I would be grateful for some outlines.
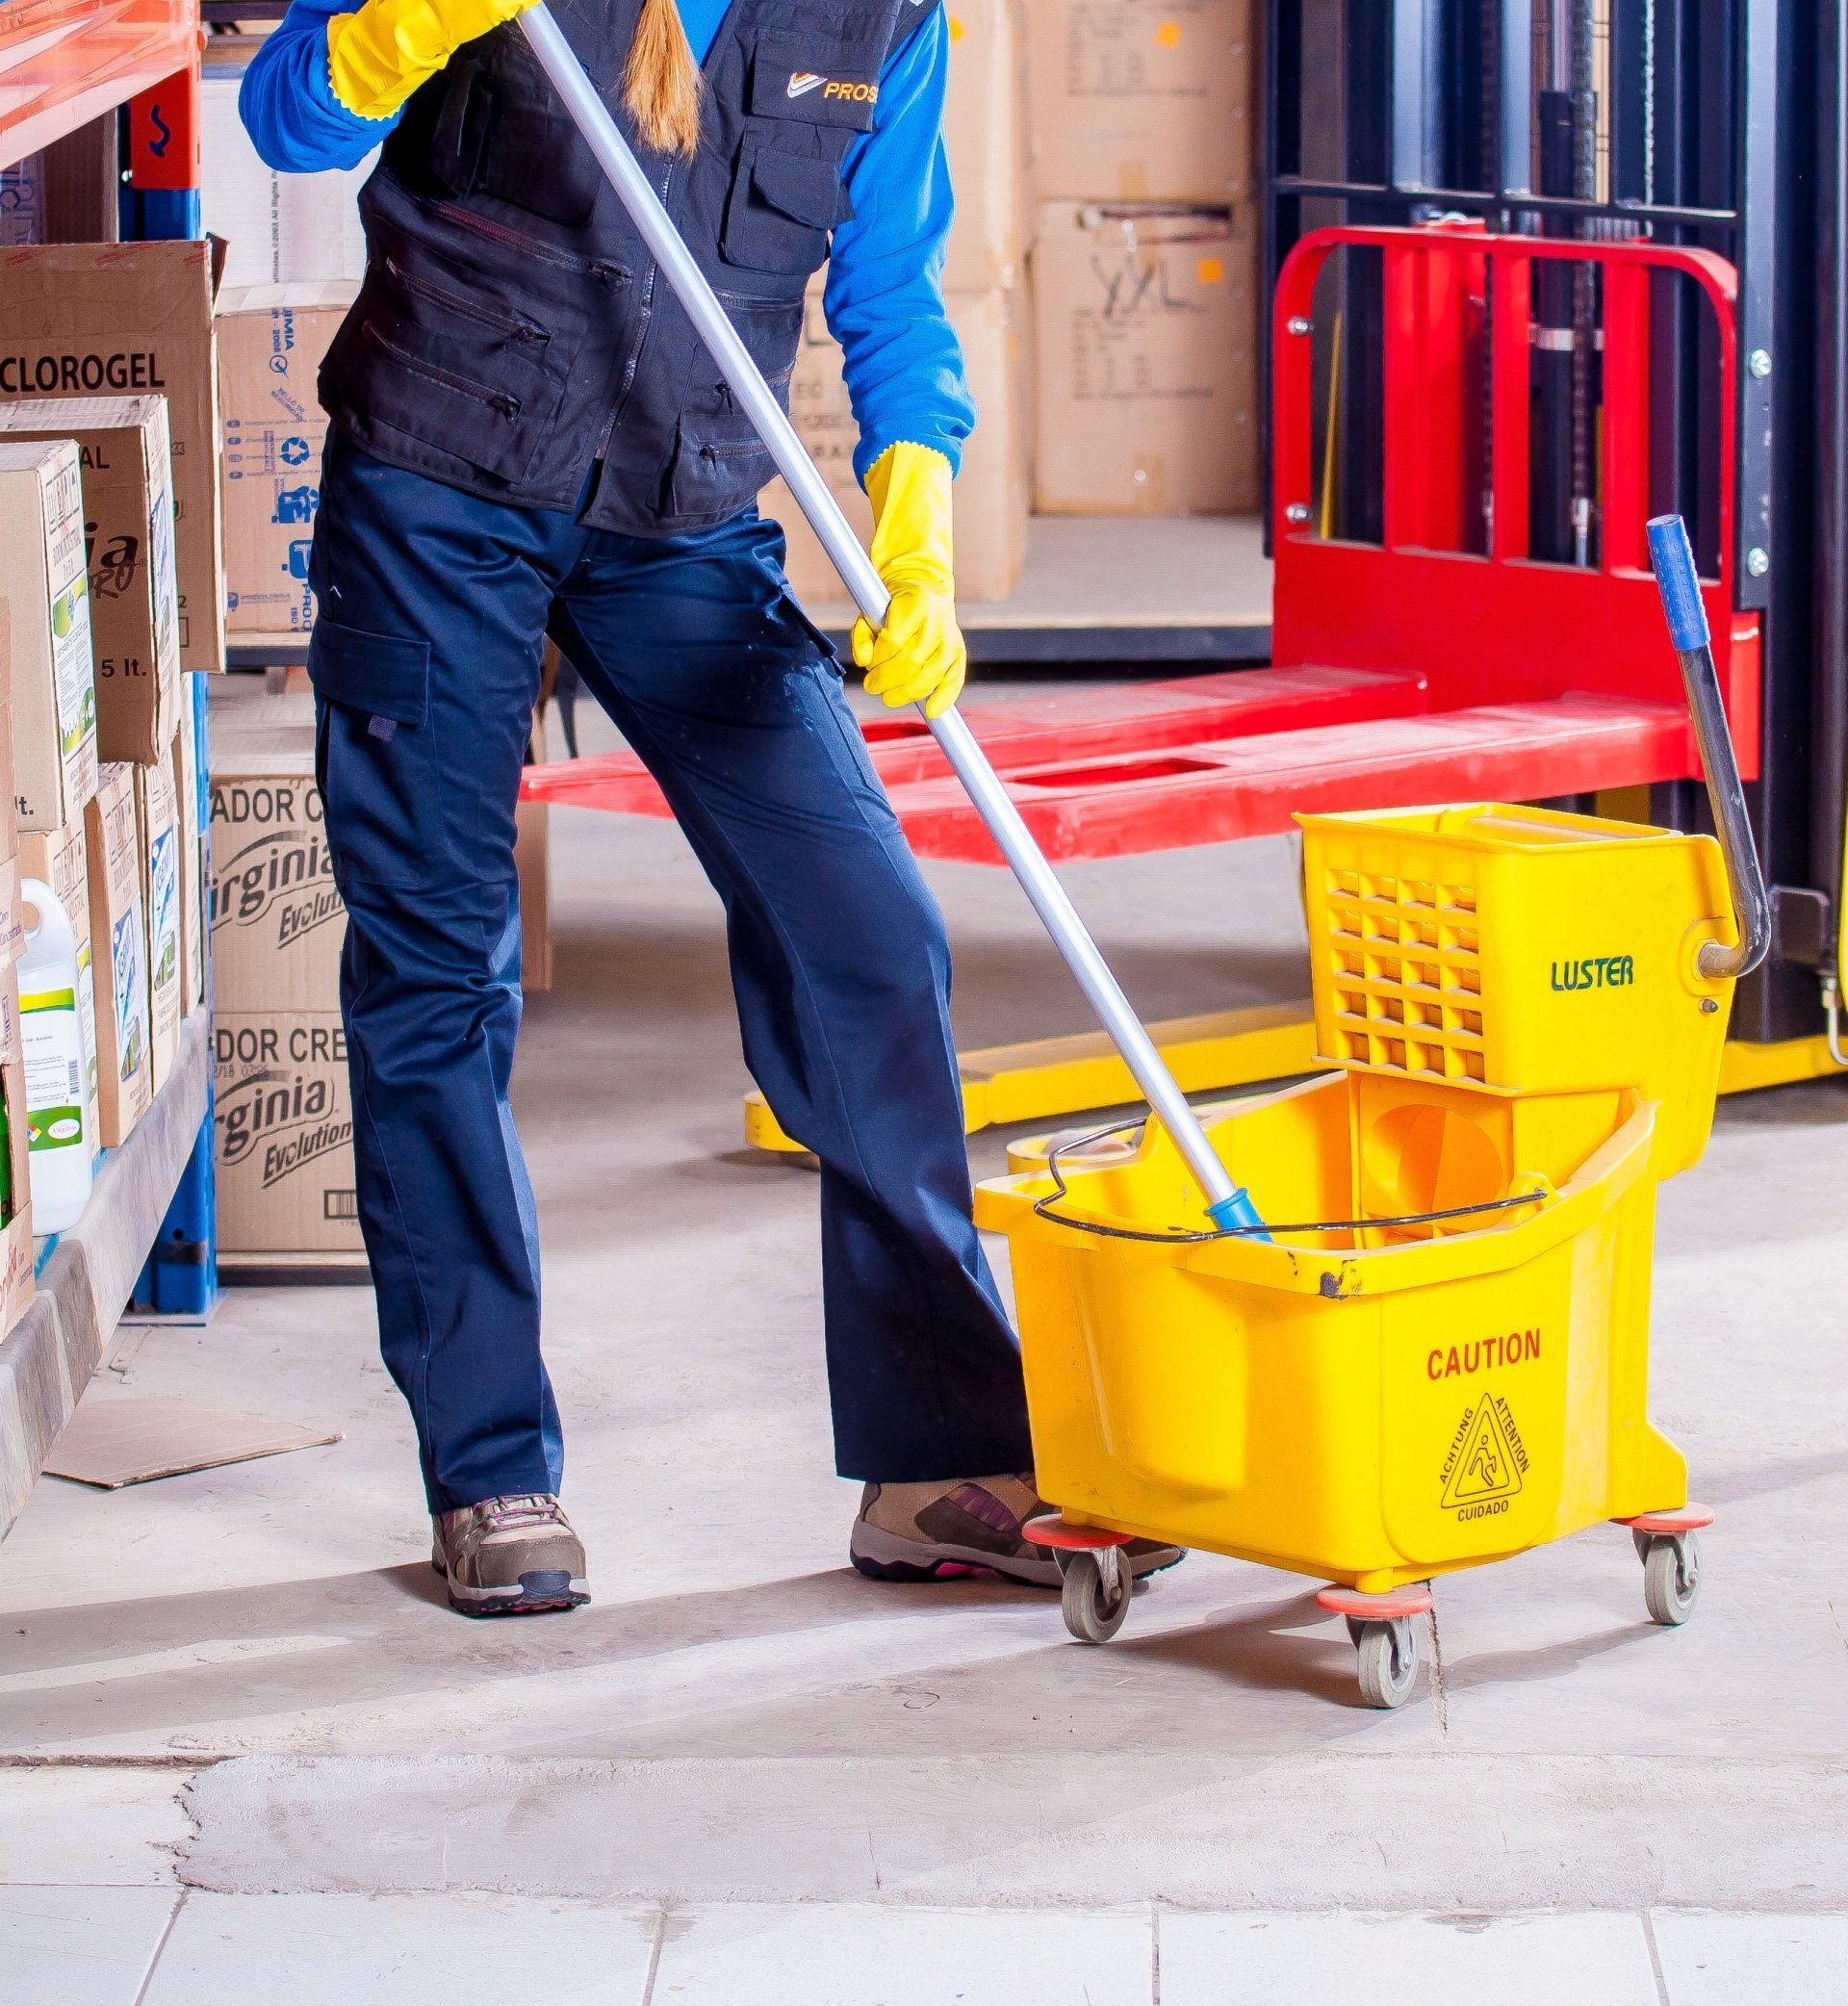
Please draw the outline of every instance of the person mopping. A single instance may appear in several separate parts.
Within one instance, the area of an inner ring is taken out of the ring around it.
[[[309,653],[328,843],[349,916],[341,981],[352,1079],[357,1189],[386,1364],[413,1412],[440,1569],[455,1609],[482,1616],[569,1607],[587,1600],[583,1549],[559,1504],[563,1436],[540,1349],[540,1269],[532,1196],[507,1103],[520,998],[514,808],[548,633],[653,772],[723,902],[746,1061],[784,1129],[820,1158],[826,1345],[838,1472],[865,1483],[849,1553],[865,1576],[918,1582],[968,1564],[1056,1586],[1054,1558],[1021,1535],[1037,1501],[1018,1353],[972,1222],[942,922],[871,768],[829,647],[788,590],[781,530],[755,507],[772,464],[515,26],[526,0],[296,0],[245,75],[241,113],[262,158],[283,171],[349,167],[384,141],[362,196],[367,274],[320,376],[330,423],[310,573],[319,606]],[[842,347],[888,614],[852,638],[870,693],[938,715],[966,673],[952,581],[951,482],[975,417],[938,283],[952,203],[940,134],[949,38],[936,0],[561,0],[552,9],[765,376],[787,386],[809,278],[827,261],[826,318]],[[1144,1542],[1129,1551],[1136,1575],[1173,1563],[1179,1551]]]

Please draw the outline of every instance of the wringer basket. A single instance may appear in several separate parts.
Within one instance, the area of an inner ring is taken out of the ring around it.
[[[1657,1181],[1698,1159],[1711,1122],[1732,979],[1703,969],[1703,946],[1738,941],[1722,853],[1713,839],[1515,806],[1476,805],[1420,811],[1300,817],[1321,1079],[1224,1107],[1207,1124],[1214,1150],[1261,1205],[1272,1237],[1186,1235],[1191,1185],[1175,1147],[1152,1121],[1128,1159],[1065,1162],[981,1186],[977,1221],[1009,1236],[1040,1488],[1061,1512],[1041,1537],[1065,1552],[1068,1622],[1093,1642],[1113,1633],[1121,1610],[1073,1607],[1072,1579],[1129,1535],[1209,1549],[1342,1583],[1323,1593],[1355,1629],[1366,1697],[1394,1705],[1410,1689],[1417,1650],[1408,1618],[1429,1603],[1420,1584],[1614,1518],[1657,1527],[1686,1585],[1685,1462],[1646,1415],[1653,1223]]]

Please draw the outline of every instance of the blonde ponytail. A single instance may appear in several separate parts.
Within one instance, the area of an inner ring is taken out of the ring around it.
[[[695,61],[675,0],[643,0],[624,76],[624,103],[645,145],[656,151],[691,156],[698,146],[704,80]]]

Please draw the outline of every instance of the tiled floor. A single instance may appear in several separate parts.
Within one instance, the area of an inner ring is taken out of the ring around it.
[[[135,2006],[143,1996],[149,1974],[175,1912],[180,1890],[173,1888],[0,1885],[0,1995],[12,2006]]]
[[[847,1904],[730,1905],[665,1910],[503,1895],[215,1894],[170,1888],[0,1886],[0,1995],[12,2006],[1427,2006],[1431,2000],[1530,2006],[1835,2006],[1848,1964],[1848,1917],[1666,1912],[1424,1916],[1309,1913],[1217,1914],[1173,1910],[951,1909]]]

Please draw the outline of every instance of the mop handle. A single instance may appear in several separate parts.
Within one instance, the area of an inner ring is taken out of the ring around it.
[[[1768,897],[1750,822],[1711,649],[1709,630],[1685,524],[1679,514],[1649,520],[1647,533],[1660,602],[1680,665],[1703,767],[1709,803],[1727,867],[1741,939],[1733,946],[1710,939],[1701,945],[1698,965],[1703,976],[1734,980],[1752,972],[1763,959],[1771,938]]]
[[[520,26],[651,253],[769,452],[860,612],[875,629],[885,624],[889,596],[873,564],[734,328],[556,21],[541,0],[519,16]],[[953,707],[928,725],[1134,1078],[1209,1200],[1208,1213],[1220,1226],[1258,1224],[1248,1200],[1225,1172],[1187,1100],[968,727]]]

